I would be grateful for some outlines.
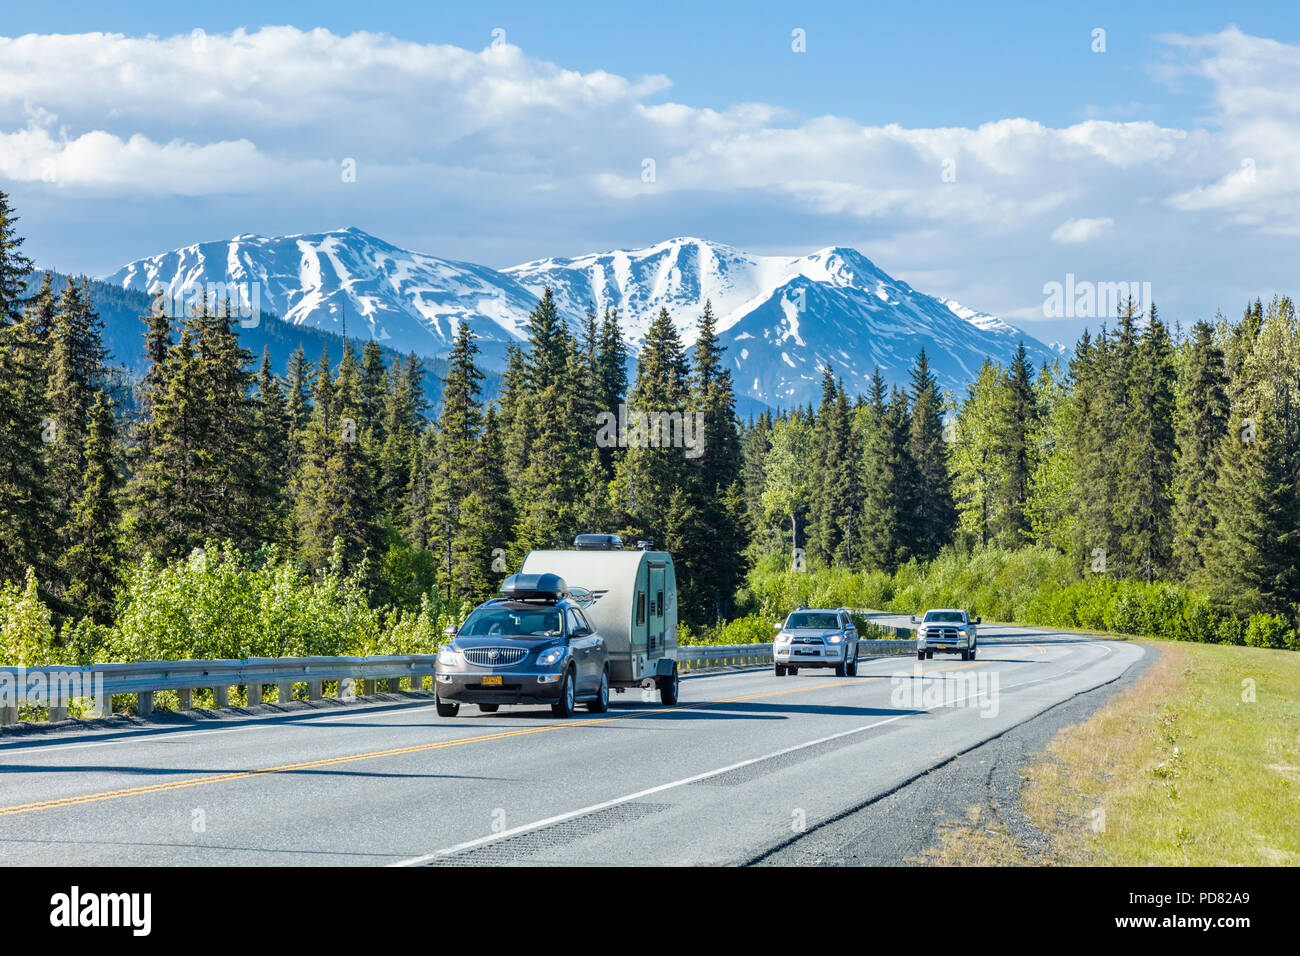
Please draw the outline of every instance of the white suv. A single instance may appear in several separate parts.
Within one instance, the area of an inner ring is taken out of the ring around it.
[[[844,609],[810,609],[802,607],[790,613],[786,621],[775,625],[778,631],[773,646],[775,676],[795,675],[800,668],[834,668],[837,676],[857,676],[858,635],[849,612]]]
[[[933,609],[927,611],[919,622],[915,615],[911,619],[913,624],[919,624],[917,631],[917,659],[933,658],[935,651],[960,653],[962,660],[975,660],[977,648],[977,627],[981,620],[978,616],[972,621],[965,610],[955,609]]]

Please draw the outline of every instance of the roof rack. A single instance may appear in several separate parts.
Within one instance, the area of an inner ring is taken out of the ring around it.
[[[507,599],[519,601],[535,601],[554,604],[568,596],[568,588],[563,578],[553,573],[529,574],[521,574],[509,576],[501,585],[501,595]]]

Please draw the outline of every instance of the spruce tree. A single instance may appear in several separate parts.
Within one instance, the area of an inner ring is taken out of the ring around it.
[[[936,379],[930,370],[926,354],[922,348],[911,371],[910,415],[908,449],[916,473],[917,483],[913,500],[914,510],[908,523],[915,537],[917,555],[932,558],[950,541],[956,525],[956,513],[952,496],[946,449],[944,441],[943,401]]]
[[[1224,354],[1217,341],[1214,327],[1202,320],[1193,327],[1194,338],[1177,398],[1177,437],[1178,455],[1173,487],[1174,505],[1172,558],[1178,575],[1186,580],[1198,574],[1204,562],[1204,551],[1213,534],[1210,501],[1218,474],[1217,449],[1226,431],[1230,414]]]
[[[118,498],[120,483],[117,461],[117,430],[110,401],[100,390],[89,413],[82,455],[85,471],[63,540],[66,547],[61,556],[63,570],[68,584],[66,598],[71,605],[100,624],[108,625],[112,617],[122,555]]]

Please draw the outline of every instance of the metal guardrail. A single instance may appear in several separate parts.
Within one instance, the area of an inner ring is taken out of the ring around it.
[[[309,699],[322,699],[325,682],[338,682],[338,697],[346,700],[356,697],[356,680],[363,682],[362,694],[374,694],[378,680],[386,680],[390,691],[399,689],[404,678],[412,690],[423,688],[424,677],[433,677],[436,654],[394,656],[271,658],[234,660],[166,661],[104,664],[76,667],[24,667],[0,666],[0,725],[17,722],[19,706],[24,703],[49,704],[49,720],[66,719],[68,704],[72,699],[93,699],[92,715],[110,716],[114,694],[136,694],[138,701],[137,711],[142,717],[153,712],[153,694],[160,691],[177,690],[181,710],[191,709],[194,688],[211,689],[217,707],[228,706],[231,686],[247,686],[249,700],[262,702],[264,685],[277,686],[277,702],[285,703],[295,698],[294,685],[306,683]]]
[[[0,666],[0,725],[15,724],[23,703],[48,704],[48,720],[66,720],[72,699],[90,699],[92,717],[111,716],[113,695],[135,694],[139,716],[153,713],[155,692],[177,691],[181,711],[191,709],[194,689],[211,689],[216,707],[228,707],[231,686],[246,686],[248,701],[262,702],[264,686],[277,687],[276,701],[283,704],[295,699],[294,685],[306,683],[308,699],[323,699],[325,682],[337,682],[338,699],[348,700],[357,697],[356,681],[362,681],[361,695],[375,694],[378,681],[387,681],[387,691],[399,690],[404,680],[412,690],[423,689],[425,677],[433,678],[436,654],[395,656],[271,658],[113,663],[76,667],[25,667]],[[748,665],[772,662],[772,643],[744,645],[679,645],[677,658],[685,670],[714,666]],[[916,640],[859,640],[859,657],[915,653]],[[911,634],[908,628],[891,628],[897,632]]]

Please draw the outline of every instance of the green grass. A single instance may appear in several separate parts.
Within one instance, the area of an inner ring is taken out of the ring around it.
[[[1027,769],[1021,801],[1028,818],[1052,840],[1046,859],[1018,845],[1008,829],[998,825],[996,808],[974,808],[944,829],[940,842],[921,862],[948,864],[1031,863],[1184,866],[1245,865],[1300,865],[1300,656],[1279,650],[1148,641],[1162,654],[1142,678],[1083,723],[1063,730],[1040,758]]]

